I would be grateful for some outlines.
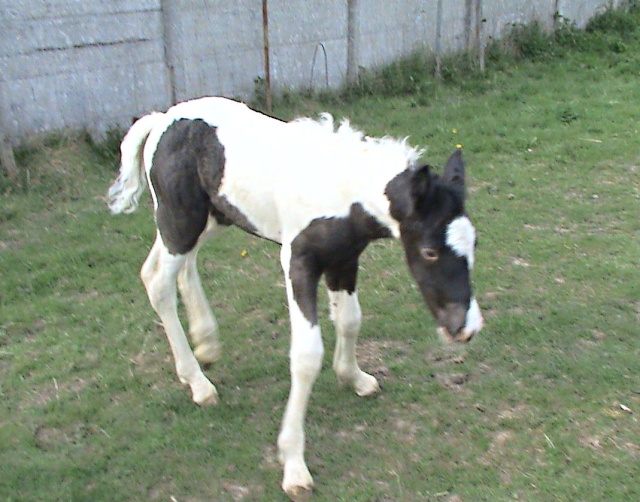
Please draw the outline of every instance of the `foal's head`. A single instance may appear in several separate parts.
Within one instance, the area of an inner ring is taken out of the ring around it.
[[[482,328],[483,322],[478,305],[473,296],[470,275],[474,262],[474,252],[476,241],[475,229],[466,215],[464,205],[465,193],[464,166],[460,149],[456,150],[448,160],[442,176],[431,174],[429,166],[408,170],[394,178],[387,186],[387,192],[393,217],[400,222],[400,234],[409,267],[420,288],[423,298],[437,321],[439,334],[448,341],[467,342]]]

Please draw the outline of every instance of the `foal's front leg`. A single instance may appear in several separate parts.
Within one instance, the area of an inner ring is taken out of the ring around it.
[[[291,374],[291,388],[278,441],[279,456],[284,468],[282,487],[286,494],[293,500],[299,500],[305,498],[313,487],[313,481],[304,459],[305,438],[304,423],[308,402],[313,385],[320,371],[324,349],[316,312],[316,298],[319,276],[309,268],[303,259],[291,256],[291,246],[283,245],[281,256],[281,261],[285,277],[291,324],[290,370]]]
[[[350,293],[345,290],[333,291],[329,288],[329,299],[330,313],[336,329],[336,343],[333,361],[333,368],[340,382],[352,386],[359,396],[369,396],[379,392],[379,385],[375,377],[361,370],[356,360],[356,344],[361,325],[362,314],[356,290]]]

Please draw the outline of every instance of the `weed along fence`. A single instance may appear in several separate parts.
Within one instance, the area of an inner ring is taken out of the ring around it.
[[[293,2],[278,0],[237,0],[232,2],[176,0],[124,0],[112,3],[99,0],[24,0],[20,2],[0,0],[0,136],[15,142],[31,134],[66,128],[86,128],[97,135],[112,127],[129,125],[131,118],[154,109],[166,109],[171,103],[204,95],[250,98],[265,81],[275,92],[287,89],[338,88],[362,70],[374,68],[421,50],[441,53],[477,47],[480,51],[486,42],[514,23],[538,22],[550,27],[560,16],[581,26],[601,9],[620,5],[623,0],[505,0],[497,1],[469,0],[312,0]]]

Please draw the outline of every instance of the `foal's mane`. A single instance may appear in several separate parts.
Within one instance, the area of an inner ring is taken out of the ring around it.
[[[416,166],[420,157],[425,153],[424,149],[413,147],[408,144],[408,136],[401,139],[386,136],[379,138],[367,136],[361,131],[352,127],[349,120],[344,117],[337,125],[331,113],[323,112],[318,119],[306,118],[297,118],[289,123],[305,128],[311,134],[325,135],[334,139],[340,144],[346,147],[365,150],[374,150],[383,155],[390,155],[399,156],[407,161],[407,166],[412,168]]]

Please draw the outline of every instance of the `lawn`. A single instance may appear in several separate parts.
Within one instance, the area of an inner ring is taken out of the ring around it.
[[[363,255],[359,287],[364,320],[358,351],[362,368],[380,378],[382,393],[367,400],[338,387],[330,365],[334,336],[326,315],[322,324],[327,351],[324,368],[314,388],[307,420],[307,462],[316,482],[315,501],[638,500],[640,494],[640,31],[595,30],[512,61],[489,60],[486,75],[448,75],[450,81],[420,86],[400,94],[363,92],[348,99],[299,97],[281,102],[273,113],[284,118],[327,110],[374,135],[410,136],[410,143],[428,148],[425,159],[440,166],[458,143],[464,145],[469,191],[468,210],[480,234],[474,276],[476,294],[486,320],[485,330],[465,348],[444,347],[404,264],[399,242],[379,241]],[[225,355],[206,372],[221,393],[218,407],[199,409],[176,379],[169,347],[137,274],[155,234],[149,198],[134,215],[110,216],[103,197],[118,168],[113,158],[78,134],[59,134],[18,149],[21,188],[0,177],[0,499],[14,501],[67,500],[115,501],[283,500],[275,443],[288,391],[288,317],[277,246],[230,228],[200,252],[201,277],[220,326]]]

